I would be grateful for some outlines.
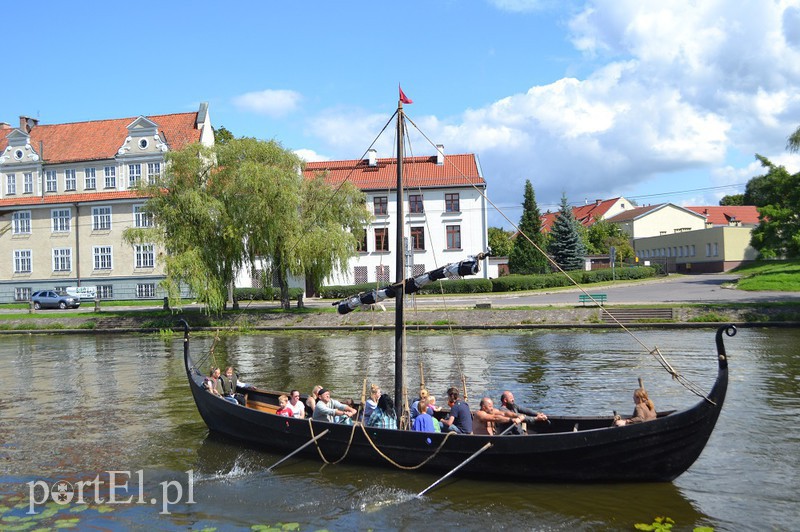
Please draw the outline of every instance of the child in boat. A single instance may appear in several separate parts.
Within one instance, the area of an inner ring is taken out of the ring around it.
[[[277,416],[278,415],[289,417],[293,417],[293,412],[292,408],[288,406],[288,397],[285,395],[280,395],[278,399],[280,407],[276,412]]]
[[[629,424],[644,422],[654,420],[657,416],[654,404],[649,398],[646,391],[642,388],[639,388],[634,391],[633,398],[635,409],[632,417],[625,419],[620,419],[615,421],[615,426],[623,426]]]
[[[206,390],[214,395],[222,397],[221,391],[221,387],[219,379],[220,375],[220,369],[212,365],[209,372],[209,376],[204,379],[203,385]]]
[[[413,431],[434,432],[438,432],[436,429],[435,420],[429,412],[428,398],[423,398],[416,402],[417,415],[414,419],[412,427]]]

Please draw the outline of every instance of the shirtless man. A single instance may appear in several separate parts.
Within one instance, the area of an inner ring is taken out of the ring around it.
[[[474,434],[493,435],[498,434],[496,423],[514,423],[516,426],[526,419],[524,414],[516,414],[508,410],[504,411],[494,408],[492,399],[488,397],[483,397],[480,403],[480,409],[475,412],[474,419]]]

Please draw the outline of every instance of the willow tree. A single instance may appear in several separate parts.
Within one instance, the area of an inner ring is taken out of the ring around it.
[[[369,218],[363,195],[354,185],[346,184],[333,191],[321,178],[306,181],[302,176],[302,160],[275,141],[239,138],[210,149],[194,145],[168,155],[165,174],[156,182],[141,185],[140,192],[149,197],[144,208],[155,224],[151,229],[128,229],[124,236],[131,243],[162,242],[165,252],[162,256],[167,277],[163,283],[173,301],[180,297],[180,286],[186,285],[211,313],[224,309],[228,289],[241,267],[253,268],[259,259],[269,262],[280,283],[282,306],[289,308],[288,274],[301,275],[307,271],[320,278],[346,267],[348,259],[356,254],[357,238]],[[324,239],[319,236],[320,226],[324,231]]]

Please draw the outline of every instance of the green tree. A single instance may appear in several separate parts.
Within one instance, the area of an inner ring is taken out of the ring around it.
[[[604,219],[596,220],[586,231],[586,249],[589,254],[609,254],[612,245],[616,251],[616,259],[621,261],[634,257],[634,252],[629,239],[619,226]]]
[[[501,228],[495,227],[488,227],[488,241],[493,255],[503,257],[508,257],[513,249],[513,240],[511,239],[512,233],[508,232]]]
[[[218,129],[213,127],[215,142],[216,145],[221,145],[225,144],[229,142],[235,138],[233,134],[223,126]]]
[[[744,198],[744,194],[735,194],[733,195],[727,195],[722,198],[719,202],[719,206],[741,206],[745,205]]]
[[[282,305],[288,309],[288,274],[308,274],[316,280],[346,266],[347,260],[354,255],[357,243],[353,231],[360,234],[368,218],[363,193],[347,182],[334,192],[320,175],[310,180],[303,179],[298,171],[302,166],[302,160],[275,141],[266,142],[250,138],[241,138],[210,148],[194,145],[178,152],[168,153],[165,173],[158,181],[141,185],[140,192],[149,197],[144,210],[153,217],[153,228],[126,230],[125,237],[130,243],[161,242],[166,252],[161,257],[165,264],[166,278],[163,283],[173,301],[180,296],[180,287],[185,284],[206,306],[209,312],[220,312],[224,307],[227,291],[238,271],[246,265],[253,268],[258,259],[266,259],[279,279]]]
[[[795,258],[800,257],[800,190],[800,173],[791,174],[782,166],[776,166],[764,157],[757,155],[763,166],[768,169],[766,174],[752,178],[747,185],[745,196],[749,194],[758,202],[752,203],[757,206],[761,222],[752,232],[751,245],[765,258]]]
[[[522,217],[519,226],[519,232],[513,242],[513,247],[509,255],[509,272],[520,274],[528,274],[545,273],[549,271],[548,258],[543,254],[546,247],[546,237],[542,232],[542,222],[540,212],[535,198],[535,194],[530,180],[526,180],[524,192],[523,209]]]
[[[549,251],[554,261],[565,271],[583,269],[585,262],[586,250],[578,227],[578,223],[574,216],[571,208],[568,204],[566,195],[562,194],[561,204],[550,232],[550,238]]]
[[[800,151],[800,126],[787,138],[787,150],[791,153],[795,153]]]

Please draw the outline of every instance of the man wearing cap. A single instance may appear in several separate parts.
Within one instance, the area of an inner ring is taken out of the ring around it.
[[[318,392],[318,399],[315,406],[312,419],[320,421],[334,422],[334,416],[340,416],[350,422],[356,413],[355,409],[331,398],[330,390],[323,388]]]

